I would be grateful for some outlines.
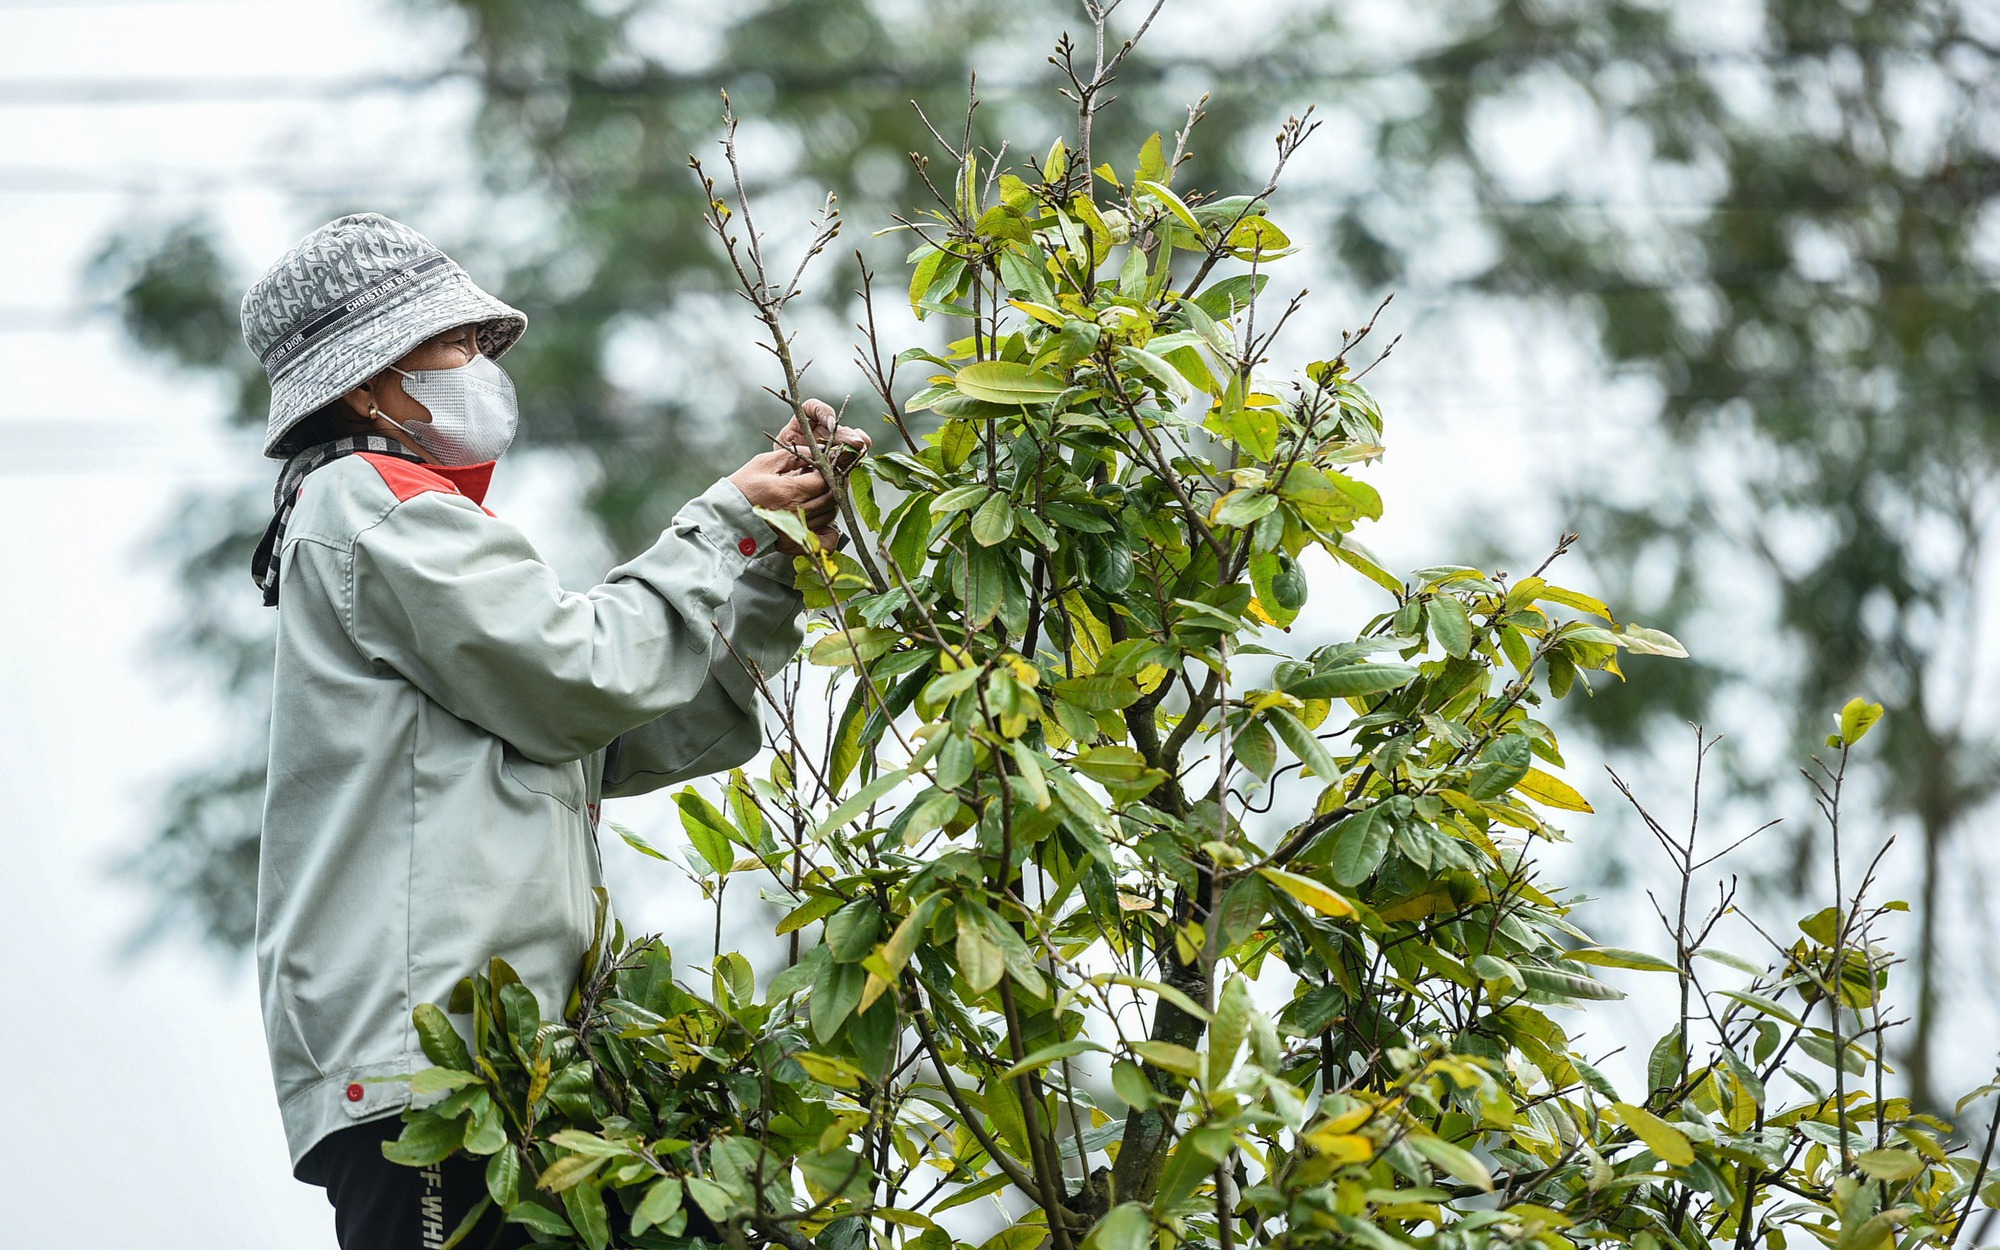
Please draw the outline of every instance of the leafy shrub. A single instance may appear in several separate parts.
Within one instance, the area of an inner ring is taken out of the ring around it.
[[[422,1164],[459,1150],[487,1157],[490,1198],[549,1245],[681,1246],[694,1237],[739,1246],[1133,1250],[1152,1245],[1579,1246],[1782,1248],[1801,1236],[1844,1250],[1952,1242],[1985,1172],[1939,1122],[1883,1091],[1881,994],[1890,963],[1857,896],[1810,918],[1767,967],[1704,946],[1722,913],[1672,918],[1673,959],[1593,946],[1529,851],[1589,806],[1569,783],[1541,706],[1618,671],[1620,652],[1677,656],[1679,644],[1554,581],[1447,566],[1394,575],[1351,537],[1383,502],[1351,469],[1380,455],[1383,421],[1353,358],[1366,330],[1286,380],[1260,369],[1298,302],[1273,310],[1264,292],[1292,242],[1268,212],[1279,176],[1253,195],[1202,195],[1175,183],[1189,134],[1151,139],[1129,166],[1095,162],[1089,126],[1122,52],[1081,65],[1066,43],[1057,54],[1079,102],[1079,133],[1027,166],[963,148],[933,210],[909,223],[912,307],[964,330],[946,349],[886,356],[872,334],[863,354],[902,446],[853,469],[843,496],[856,547],[798,561],[819,631],[801,662],[834,670],[831,734],[808,733],[796,702],[803,675],[759,674],[778,728],[769,773],[677,795],[695,866],[716,903],[743,876],[788,901],[789,965],[760,986],[743,954],[718,952],[698,993],[660,943],[601,925],[574,999],[554,1021],[499,961],[448,1004],[470,1020],[471,1049],[437,1006],[417,1012],[430,1069],[393,1158]],[[1563,1011],[1619,996],[1592,968],[1651,971],[1679,995],[1679,1025],[1652,1047],[1645,1088],[1620,1092],[1573,1046]],[[799,402],[782,309],[799,284],[770,282],[745,203],[729,210],[700,167],[713,217]],[[1316,550],[1350,575],[1316,593],[1378,596],[1382,609],[1355,638],[1294,655],[1282,646],[1313,595],[1299,562]],[[1858,701],[1845,716],[1827,799],[1868,716]],[[1655,824],[1685,884],[1708,864]],[[1295,118],[1277,138],[1278,171],[1312,130]],[[929,383],[899,404],[895,374],[913,365]],[[991,1195],[1001,1215],[946,1215]],[[806,251],[818,253],[838,226],[829,211]],[[1743,978],[1719,989],[1700,959]],[[918,439],[905,413],[940,418]],[[797,518],[770,519],[811,548]]]

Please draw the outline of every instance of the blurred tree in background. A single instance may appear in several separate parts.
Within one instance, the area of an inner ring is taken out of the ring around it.
[[[1846,693],[1864,689],[1890,706],[1873,789],[1889,828],[1911,834],[1903,854],[1920,925],[1905,1077],[1920,1102],[1935,1103],[1937,1029],[1952,996],[1974,994],[1994,934],[1980,895],[1985,854],[1962,836],[1989,800],[2000,744],[1980,696],[1996,677],[1980,646],[1999,444],[2000,16],[1975,0],[1751,0],[1728,6],[1684,0],[1435,0],[1377,8],[1300,0],[1251,38],[1218,0],[1171,0],[1165,22],[1203,34],[1142,46],[1119,82],[1153,116],[1224,84],[1228,103],[1209,116],[1194,175],[1208,184],[1240,183],[1278,116],[1315,101],[1331,125],[1300,171],[1321,188],[1320,287],[1431,290],[1590,346],[1606,378],[1644,380],[1657,394],[1659,453],[1636,491],[1574,481],[1565,510],[1615,600],[1721,661],[1649,671],[1644,702],[1612,689],[1583,709],[1595,731],[1626,750],[1656,743],[1655,730],[1747,693],[1795,737],[1757,755],[1786,762]],[[911,100],[935,120],[960,116],[970,68],[1010,134],[1034,133],[1048,32],[1081,20],[1069,2],[794,0],[716,12],[681,0],[408,0],[414,17],[460,34],[447,70],[481,93],[475,135],[491,201],[479,237],[437,240],[535,321],[509,365],[523,395],[525,446],[568,451],[587,469],[589,513],[621,552],[658,530],[681,499],[747,450],[769,411],[743,310],[728,297],[684,160],[714,140],[722,86],[734,94],[768,222],[798,220],[831,190],[855,220],[881,220],[920,201],[907,153],[936,150]],[[240,947],[249,938],[270,627],[243,572],[269,505],[258,496],[197,498],[167,532],[187,591],[172,643],[214,670],[241,709],[242,750],[179,787],[130,871],[160,888],[161,922]],[[192,368],[241,379],[235,420],[262,426],[263,382],[234,338],[234,304],[250,274],[230,272],[212,228],[199,223],[109,243],[96,280],[117,285],[137,343]],[[841,343],[852,311],[846,285],[822,274],[806,333]],[[1818,867],[1802,848],[1780,885],[1805,894]],[[1749,784],[1774,785],[1791,769],[1739,755]],[[396,205],[305,205],[299,233],[335,212]],[[1573,154],[1555,166],[1521,159],[1566,137]],[[846,376],[823,359],[822,385]]]

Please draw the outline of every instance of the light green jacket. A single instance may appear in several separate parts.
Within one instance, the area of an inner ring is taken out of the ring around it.
[[[566,592],[520,531],[481,506],[492,465],[446,470],[380,456],[348,455],[306,478],[284,537],[270,764],[260,855],[256,945],[264,1019],[282,1117],[295,1168],[329,1132],[399,1112],[409,1099],[404,1083],[378,1080],[427,1067],[410,1021],[417,1003],[446,1003],[457,980],[503,956],[553,1016],[563,1009],[589,941],[601,871],[595,833],[599,798],[636,793],[745,762],[760,745],[754,688],[737,656],[771,673],[797,650],[800,602],[774,534],[724,480],[684,507],[658,542],[585,594]]]

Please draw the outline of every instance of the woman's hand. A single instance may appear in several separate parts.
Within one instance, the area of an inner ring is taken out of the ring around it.
[[[838,503],[826,479],[811,462],[807,432],[796,417],[778,435],[775,449],[754,457],[730,477],[753,506],[782,511],[803,511],[807,527],[813,531],[824,549],[835,550],[845,541],[837,525]],[[813,422],[813,439],[835,444],[829,451],[839,469],[867,453],[873,442],[862,430],[838,426],[833,408],[818,400],[805,401],[804,415]],[[780,538],[778,549],[800,555],[800,547],[789,538]]]
[[[813,422],[812,439],[822,444],[832,442],[828,454],[837,470],[843,470],[866,454],[872,446],[872,439],[858,428],[839,426],[834,409],[818,399],[807,399],[803,405],[804,415]],[[810,455],[808,436],[798,417],[794,417],[774,440],[780,447],[794,446],[800,449],[800,455]]]

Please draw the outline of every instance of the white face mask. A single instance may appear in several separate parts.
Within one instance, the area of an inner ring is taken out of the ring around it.
[[[405,425],[376,410],[378,414],[409,436],[426,453],[445,466],[465,466],[495,460],[509,448],[519,425],[514,385],[503,369],[481,354],[462,367],[411,372],[389,366],[403,378],[403,391],[431,412],[431,422]]]

